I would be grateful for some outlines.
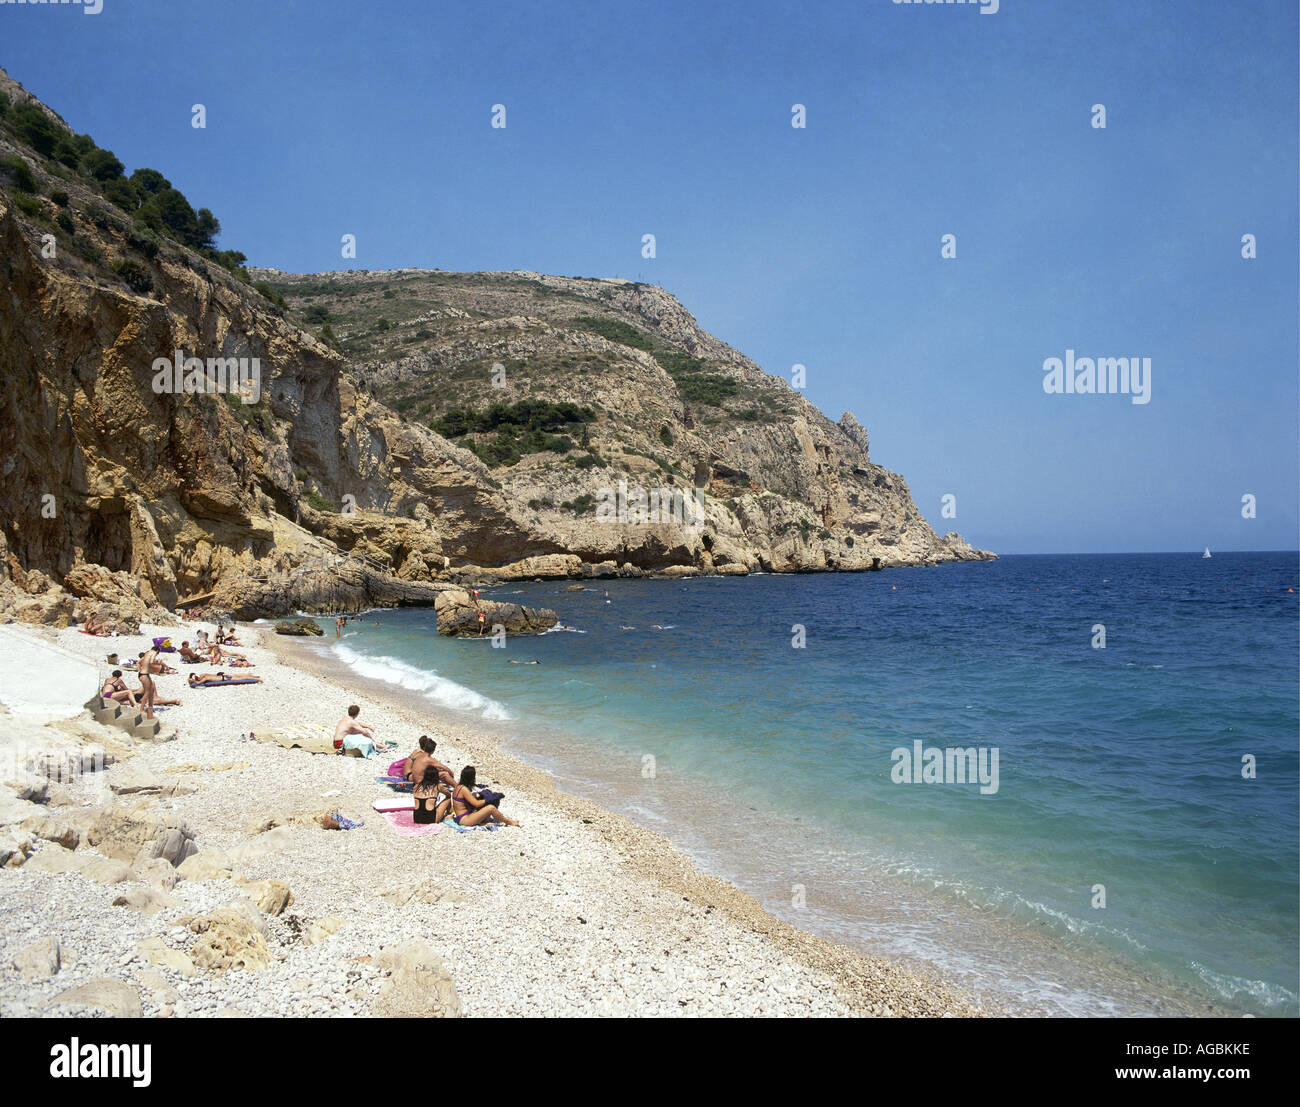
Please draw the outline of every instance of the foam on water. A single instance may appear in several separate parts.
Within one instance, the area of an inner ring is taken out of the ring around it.
[[[396,658],[384,655],[363,655],[337,641],[329,649],[339,660],[364,677],[381,680],[420,693],[441,706],[480,715],[486,719],[505,720],[513,718],[504,705],[477,692],[466,686],[426,669],[422,669]]]

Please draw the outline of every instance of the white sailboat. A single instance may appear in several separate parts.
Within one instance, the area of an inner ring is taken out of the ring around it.
[[[1212,555],[1208,546],[1207,545],[1201,559],[1210,559]]]

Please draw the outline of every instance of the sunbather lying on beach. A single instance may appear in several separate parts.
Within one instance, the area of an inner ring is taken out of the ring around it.
[[[359,705],[349,705],[347,714],[337,723],[334,735],[335,744],[341,741],[343,750],[356,750],[368,758],[376,755],[379,750],[396,748],[396,743],[375,743],[372,727],[356,722],[360,711]]]
[[[161,698],[155,689],[152,701],[152,706],[180,706],[182,702],[178,699]],[[145,690],[142,682],[142,687],[133,691],[139,701],[143,702]]]
[[[262,682],[262,678],[258,676],[242,676],[238,678],[233,678],[224,673],[209,674],[201,674],[191,673],[188,677],[188,683],[190,687],[211,686],[233,683]]]
[[[474,766],[465,766],[462,770],[460,780],[453,793],[452,802],[452,818],[459,826],[474,826],[494,821],[513,826],[521,825],[516,821],[504,816],[494,804],[487,803],[475,797],[472,791],[476,781],[476,770]]]
[[[432,765],[438,778],[449,787],[455,785],[455,777],[450,768],[432,756],[436,749],[436,742],[423,734],[418,741],[419,748],[406,758],[403,768],[403,776],[405,780],[418,781],[425,777],[427,768]]]
[[[137,706],[136,696],[129,689],[122,679],[122,671],[118,669],[113,671],[111,676],[104,681],[100,694],[106,701],[127,704],[133,707]]]
[[[451,806],[451,789],[441,784],[439,771],[432,763],[425,766],[422,776],[412,791],[415,803],[412,820],[416,823],[439,823],[443,821]]]

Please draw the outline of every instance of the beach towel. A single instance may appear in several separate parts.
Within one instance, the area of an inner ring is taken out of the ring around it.
[[[398,836],[405,837],[421,836],[440,833],[446,824],[428,823],[418,824],[414,822],[412,811],[392,811],[384,812],[383,816]]]
[[[412,782],[399,777],[388,775],[375,777],[376,782],[387,784],[393,791],[411,793],[414,786]]]
[[[302,748],[314,754],[336,754],[332,739],[333,729],[321,724],[298,724],[298,725],[276,728],[263,732],[258,732],[258,740],[274,742],[287,749],[294,748]]]
[[[349,830],[363,827],[365,824],[363,820],[353,820],[340,814],[342,813],[335,812],[331,814],[331,818],[337,823],[340,830]]]
[[[362,756],[368,758],[377,756],[378,750],[373,740],[361,734],[349,734],[343,740],[343,750],[358,750]]]
[[[188,686],[192,688],[206,688],[221,687],[231,685],[258,684],[263,682],[253,678],[232,678],[219,683],[197,683]]]
[[[442,825],[446,825],[451,827],[460,833],[468,833],[477,830],[484,830],[491,831],[496,829],[496,824],[489,822],[472,826],[462,826],[448,817]]]

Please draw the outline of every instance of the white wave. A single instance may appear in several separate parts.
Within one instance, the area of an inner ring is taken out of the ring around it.
[[[1297,1001],[1297,994],[1281,986],[1264,981],[1245,978],[1219,973],[1192,959],[1190,964],[1194,971],[1222,997],[1239,1002],[1242,995],[1248,996],[1268,1008],[1294,1006]]]
[[[477,712],[487,719],[504,720],[513,718],[502,704],[450,679],[389,656],[363,656],[345,645],[335,644],[331,651],[340,660],[362,676],[387,682],[422,694],[439,705],[462,711]]]

